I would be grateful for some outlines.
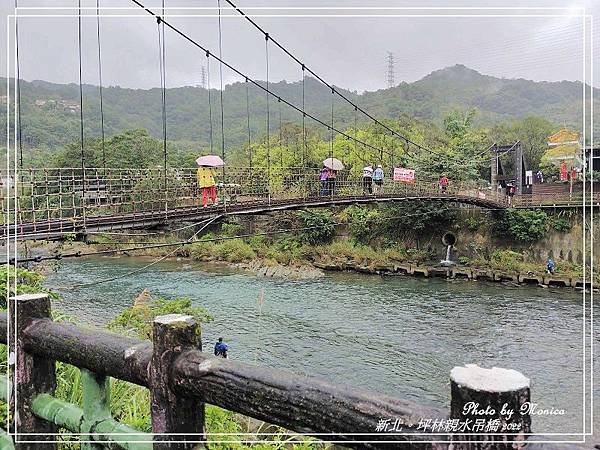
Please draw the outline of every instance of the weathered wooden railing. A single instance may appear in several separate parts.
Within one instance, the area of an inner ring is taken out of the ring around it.
[[[82,448],[100,448],[104,445],[128,449],[190,449],[207,442],[204,420],[204,403],[208,403],[301,433],[307,433],[322,440],[359,448],[390,448],[390,443],[416,449],[435,448],[478,449],[484,441],[487,448],[510,449],[514,442],[522,444],[530,434],[530,415],[516,413],[511,417],[499,415],[501,404],[516,410],[529,399],[529,380],[517,372],[498,369],[491,370],[487,388],[478,385],[487,370],[469,366],[454,368],[451,374],[452,396],[450,413],[388,396],[369,392],[279,370],[262,368],[202,353],[199,326],[190,316],[170,315],[156,318],[153,323],[153,341],[141,341],[101,331],[84,329],[70,324],[51,321],[49,297],[45,294],[20,295],[11,299],[8,326],[6,313],[0,313],[0,337],[11,336],[9,362],[13,386],[9,400],[13,419],[11,429],[19,449],[34,449],[45,443],[44,448],[52,448],[59,427],[81,435]],[[110,414],[108,376],[150,388],[152,434],[140,433],[115,421]],[[83,409],[53,397],[56,386],[55,360],[81,368],[83,380]],[[465,407],[472,400],[496,409],[497,413],[483,417],[497,424],[495,429],[478,428],[473,434],[466,425],[483,419]],[[494,379],[506,387],[498,390]],[[8,393],[0,391],[6,400]],[[528,447],[537,448],[533,442]]]

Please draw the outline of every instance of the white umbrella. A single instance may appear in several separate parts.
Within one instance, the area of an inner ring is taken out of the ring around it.
[[[340,160],[336,158],[331,157],[324,160],[323,163],[324,166],[330,169],[337,171],[344,169],[344,165],[343,164]]]
[[[218,167],[222,166],[224,165],[224,161],[219,156],[215,155],[207,155],[205,156],[199,157],[196,161],[196,162],[199,166]]]

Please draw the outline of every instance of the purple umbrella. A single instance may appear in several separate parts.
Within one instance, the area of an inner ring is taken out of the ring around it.
[[[196,162],[199,166],[217,167],[224,166],[224,162],[221,157],[220,157],[216,155],[205,155],[207,156],[202,156],[197,159]]]

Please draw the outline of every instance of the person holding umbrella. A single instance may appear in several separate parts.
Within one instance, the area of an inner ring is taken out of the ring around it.
[[[319,179],[321,184],[321,188],[320,195],[322,196],[326,196],[327,194],[327,178],[329,169],[326,167],[324,167],[320,170],[319,175]]]
[[[208,155],[198,158],[196,161],[199,166],[197,173],[197,179],[202,195],[202,207],[206,208],[207,206],[209,196],[213,205],[218,205],[215,176],[213,168],[225,165],[223,161],[219,156],[213,155]]]
[[[341,161],[336,158],[331,157],[323,160],[323,165],[328,169],[326,173],[326,195],[335,195],[335,184],[338,171],[343,169],[344,167]]]

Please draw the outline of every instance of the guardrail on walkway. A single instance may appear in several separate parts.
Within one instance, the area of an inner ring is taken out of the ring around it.
[[[529,380],[516,372],[494,368],[490,375],[511,386],[499,391],[492,386],[490,392],[470,384],[465,374],[487,370],[468,366],[453,369],[451,376],[451,408],[450,412],[305,376],[214,357],[202,352],[199,326],[190,316],[170,315],[156,318],[153,323],[153,341],[142,341],[104,332],[51,321],[50,298],[45,294],[29,294],[10,298],[10,325],[6,313],[0,313],[0,335],[6,344],[6,336],[13,336],[9,357],[12,383],[10,403],[13,420],[10,432],[16,433],[17,449],[33,449],[43,442],[46,448],[54,448],[58,427],[82,434],[82,439],[96,444],[123,448],[184,450],[207,441],[204,419],[204,403],[208,403],[297,432],[311,434],[320,440],[340,443],[357,448],[390,448],[390,443],[404,443],[403,448],[469,449],[480,448],[482,442],[494,449],[509,449],[529,438],[528,448],[536,448],[537,438],[530,436],[530,414],[515,414],[509,418],[500,414],[500,401],[516,409],[530,399]],[[109,408],[109,376],[149,388],[151,394],[152,434],[138,432],[113,420]],[[83,408],[55,399],[54,392],[56,387],[55,360],[81,367],[83,380]],[[486,424],[468,405],[473,399],[496,408],[497,414],[483,416]],[[544,443],[543,448],[557,448]]]
[[[166,173],[161,169],[140,169],[59,168],[55,169],[31,169],[18,171],[17,190],[10,195],[6,192],[2,207],[3,217],[11,223],[31,223],[64,219],[85,220],[85,217],[143,213],[170,210],[182,207],[200,205],[200,195],[196,178],[196,168],[170,168]],[[361,177],[350,177],[346,172],[339,172],[335,182],[322,186],[317,169],[271,167],[268,177],[266,168],[229,168],[223,172],[217,168],[218,194],[223,202],[233,203],[312,198],[322,196],[334,197],[347,196],[412,194],[416,195],[441,194],[436,181],[420,181],[413,183],[394,182],[387,177],[381,187],[373,185],[374,192],[370,194],[364,188]],[[477,186],[451,182],[445,192],[449,195],[461,195],[484,198],[502,203],[506,200],[497,194],[477,188]]]

